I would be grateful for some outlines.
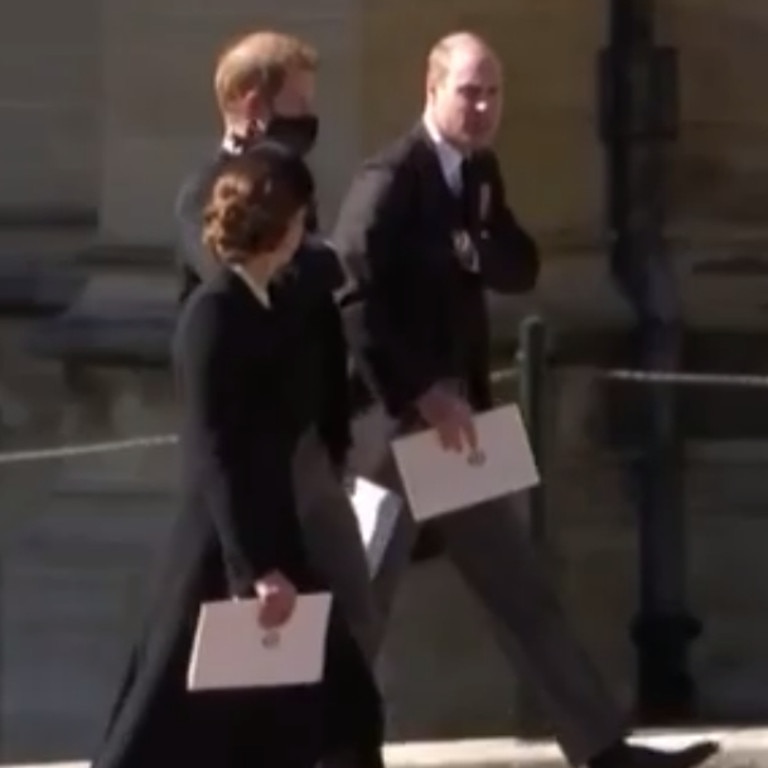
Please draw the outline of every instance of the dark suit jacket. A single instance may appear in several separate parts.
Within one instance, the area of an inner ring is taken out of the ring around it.
[[[325,346],[318,364],[324,366],[325,374],[318,383],[323,389],[318,398],[320,413],[318,417],[320,433],[338,467],[343,464],[350,444],[349,417],[351,406],[351,390],[346,372],[348,353],[339,313],[331,294],[344,285],[345,277],[334,249],[315,232],[310,232],[275,286],[273,293],[276,302],[292,311],[309,328],[317,326],[329,331],[319,337]],[[227,155],[221,151],[186,180],[179,191],[176,202],[177,257],[180,269],[180,300],[183,304],[195,288],[216,275],[220,269],[202,242],[202,221],[203,211],[211,186]]]
[[[326,648],[325,674],[321,685],[273,689],[249,689],[189,694],[185,678],[201,602],[252,594],[254,579],[276,568],[286,574],[303,593],[327,588],[308,560],[294,502],[293,453],[298,439],[312,421],[314,354],[324,329],[302,327],[292,312],[263,308],[238,276],[226,270],[199,288],[184,307],[175,339],[174,358],[182,397],[182,509],[171,535],[144,631],[134,648],[94,768],[141,768],[164,765],[209,768],[213,765],[268,765],[313,766],[326,754],[344,750],[360,753],[360,766],[381,768],[379,749],[383,739],[382,712],[374,682],[338,608],[334,604]]]
[[[413,402],[433,384],[444,379],[458,379],[464,384],[470,402],[478,409],[490,407],[489,354],[489,327],[484,288],[510,294],[533,289],[539,270],[537,248],[510,211],[498,162],[491,150],[478,153],[470,160],[467,187],[469,210],[456,198],[444,179],[436,149],[422,125],[362,164],[344,201],[332,239],[340,255],[360,285],[360,293],[345,310],[349,337],[371,386],[384,401],[393,415],[402,416]],[[458,229],[469,232],[479,258],[479,275],[462,268],[455,254],[453,236]]]

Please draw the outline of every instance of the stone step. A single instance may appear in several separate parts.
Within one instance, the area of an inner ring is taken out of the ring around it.
[[[2,211],[0,211],[0,263],[4,261],[33,261],[37,263],[55,263],[63,261],[69,263],[75,255],[87,248],[91,248],[98,236],[97,228],[89,226],[4,226]]]
[[[385,751],[386,764],[392,768],[488,768],[498,766],[515,766],[543,768],[561,768],[564,764],[559,748],[550,741],[528,741],[511,738],[399,744],[389,745]],[[632,742],[664,750],[675,750],[684,748],[700,740],[714,740],[722,743],[721,753],[704,764],[708,768],[732,764],[762,766],[768,764],[768,731],[763,728],[710,730],[702,729],[644,732],[632,738]]]
[[[492,768],[511,765],[523,768],[561,768],[564,764],[558,747],[550,741],[529,741],[512,738],[430,742],[390,743],[385,748],[385,761],[388,768]],[[714,740],[721,744],[721,752],[705,764],[706,768],[718,768],[725,765],[747,765],[762,768],[768,764],[768,731],[764,728],[746,728],[710,729],[700,728],[641,732],[631,740],[636,743],[662,750],[675,750],[684,748],[700,740]],[[74,760],[69,762],[3,763],[1,768],[89,768],[88,761]]]

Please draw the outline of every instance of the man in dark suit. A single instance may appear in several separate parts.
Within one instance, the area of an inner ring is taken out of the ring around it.
[[[385,483],[401,487],[386,446],[393,435],[425,426],[434,427],[446,450],[466,451],[476,441],[472,413],[491,406],[489,325],[484,292],[486,288],[510,294],[532,290],[539,271],[537,248],[509,209],[498,161],[490,146],[497,130],[502,104],[502,71],[497,57],[481,39],[465,32],[442,39],[429,56],[424,117],[413,130],[362,165],[342,206],[333,240],[360,288],[346,310],[350,336],[365,378],[384,407],[375,406],[358,421],[358,436],[368,449],[368,473]],[[606,690],[566,622],[556,596],[542,568],[513,499],[502,499],[432,521],[449,556],[500,625],[502,646],[541,697],[566,757],[572,765],[588,764],[592,768],[690,768],[712,755],[716,745],[703,743],[673,754],[628,746],[624,739],[626,719]],[[401,516],[376,579],[381,606],[386,614],[417,534],[411,516]]]
[[[181,273],[180,297],[182,302],[200,282],[216,270],[215,262],[204,247],[200,236],[203,203],[211,181],[222,160],[228,156],[246,151],[249,146],[267,140],[285,144],[304,156],[313,148],[319,131],[319,120],[314,111],[315,81],[318,58],[313,47],[295,36],[273,31],[259,31],[242,37],[226,49],[219,58],[214,79],[215,94],[225,133],[217,152],[185,180],[178,194],[175,207],[177,227],[177,251]],[[345,277],[334,252],[318,235],[316,217],[313,210],[308,222],[309,232],[293,266],[293,270],[301,270],[307,277],[305,284],[323,288],[330,284],[334,288],[343,287]]]
[[[202,229],[205,201],[221,163],[229,156],[258,148],[266,142],[276,142],[304,155],[312,148],[318,131],[318,120],[313,110],[317,56],[312,46],[291,35],[269,30],[246,35],[225,50],[218,61],[215,78],[216,97],[225,130],[220,149],[183,184],[176,205],[178,253],[181,270],[181,302],[202,282],[216,274],[219,266],[203,244]],[[340,484],[321,483],[311,489],[314,496],[313,515],[306,521],[308,546],[317,565],[335,589],[353,632],[369,656],[380,623],[371,591],[366,558],[356,522]],[[315,232],[306,237],[291,262],[269,293],[275,308],[301,317],[307,327],[318,325],[341,327],[341,319],[331,293],[344,288],[346,277],[334,249]],[[342,333],[328,335],[329,345],[319,357],[327,365],[327,390],[319,399],[324,405],[318,417],[318,433],[339,475],[343,472],[349,441],[348,417],[350,394],[346,376],[347,350]]]

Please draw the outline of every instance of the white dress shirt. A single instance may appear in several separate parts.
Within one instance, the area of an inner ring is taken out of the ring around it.
[[[435,145],[439,161],[446,181],[451,190],[457,195],[461,194],[462,188],[461,165],[464,159],[462,154],[442,137],[440,133],[429,117],[423,117],[423,123],[430,138]]]

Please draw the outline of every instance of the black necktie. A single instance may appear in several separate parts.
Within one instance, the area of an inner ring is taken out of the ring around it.
[[[470,230],[473,228],[474,220],[474,215],[473,204],[474,194],[472,172],[471,158],[465,157],[462,161],[460,167],[461,190],[460,199],[462,218],[465,229]]]

